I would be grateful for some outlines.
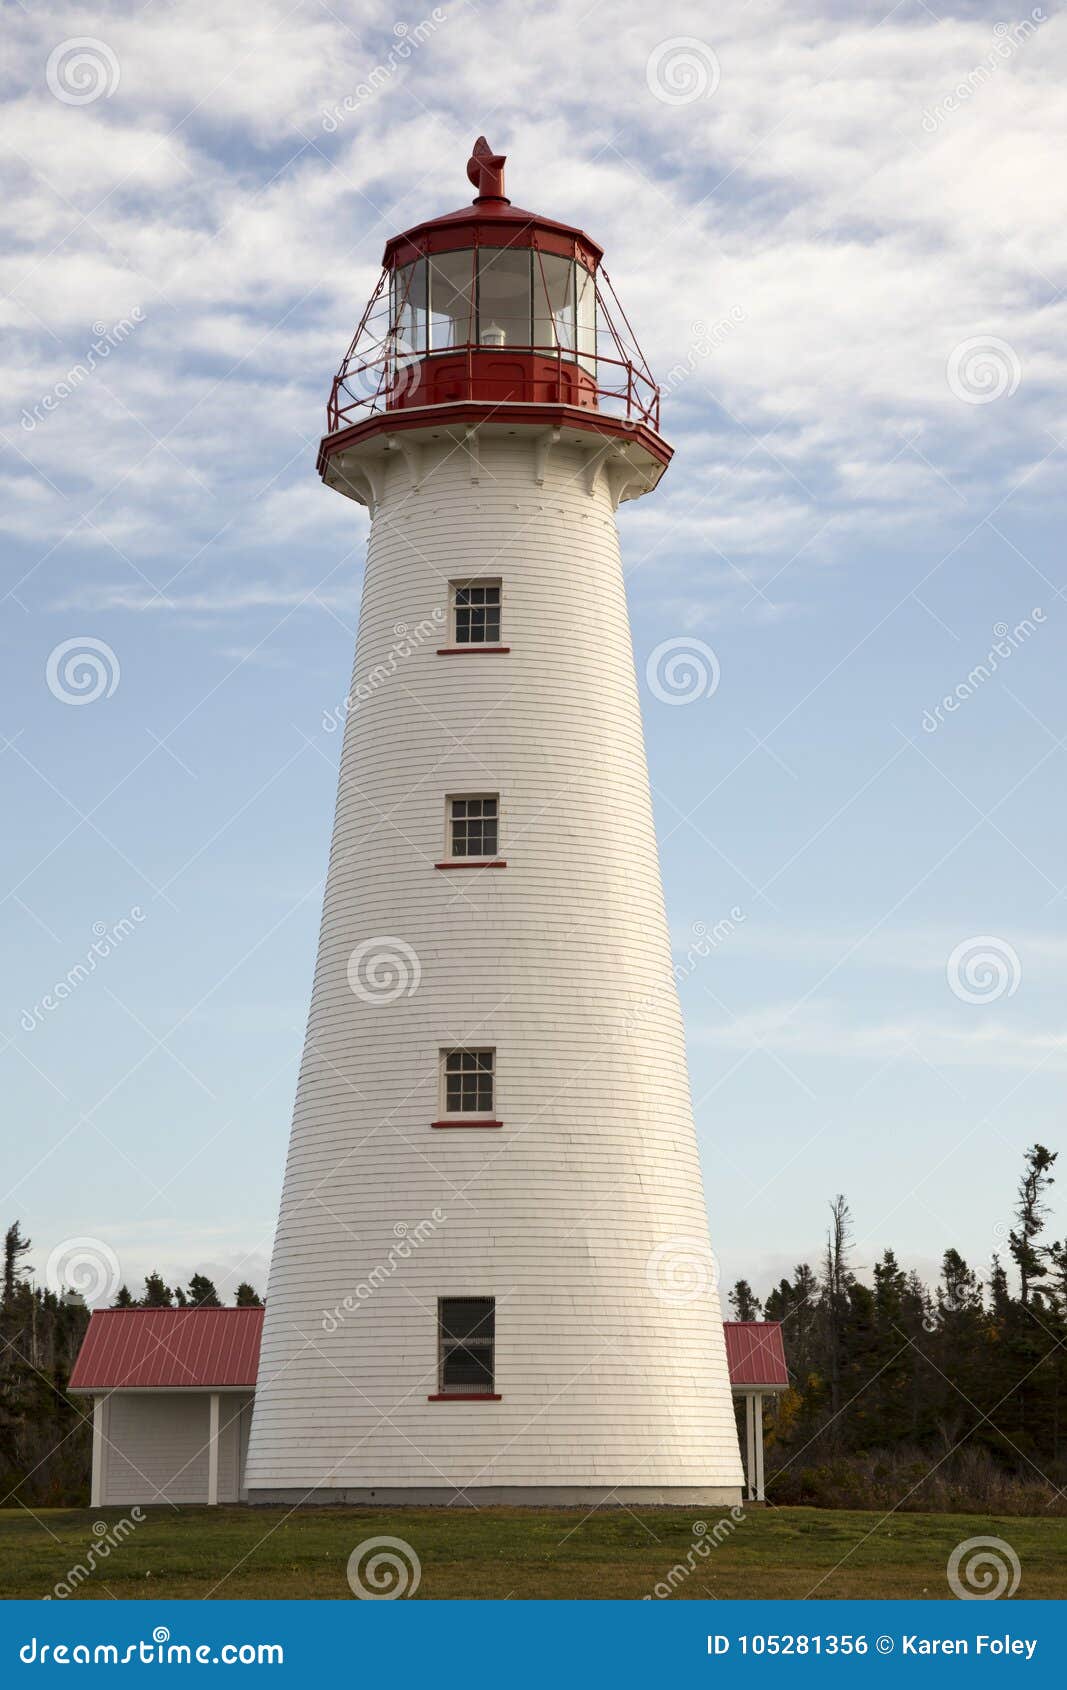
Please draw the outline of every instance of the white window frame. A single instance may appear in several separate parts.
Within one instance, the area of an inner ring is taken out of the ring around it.
[[[492,576],[457,579],[449,582],[449,640],[453,648],[464,650],[476,650],[482,647],[491,648],[503,643],[503,586],[501,577]],[[470,640],[461,642],[458,635],[457,616],[457,596],[459,592],[476,587],[496,587],[500,594],[500,625],[496,638],[489,640],[474,641]]]
[[[485,1045],[441,1047],[439,1054],[439,1118],[448,1121],[488,1121],[497,1119],[498,1093],[498,1069],[496,1048]],[[491,1103],[488,1110],[456,1111],[448,1109],[447,1064],[448,1058],[460,1053],[483,1056],[488,1055],[491,1059],[490,1071],[491,1079]]]
[[[463,864],[499,861],[501,856],[501,833],[502,819],[501,800],[499,792],[459,792],[446,795],[445,804],[445,861]],[[452,805],[457,802],[486,801],[491,799],[496,805],[496,848],[493,852],[476,855],[457,855],[453,848],[453,822]]]

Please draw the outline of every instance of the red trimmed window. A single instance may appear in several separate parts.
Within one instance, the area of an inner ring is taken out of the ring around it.
[[[499,795],[450,796],[447,801],[447,838],[446,849],[451,860],[458,862],[470,860],[486,861],[497,858],[499,838]]]
[[[433,1129],[500,1128],[503,1123],[495,1117],[496,1088],[495,1051],[491,1049],[463,1049],[443,1049],[440,1054],[440,1118],[430,1123]]]
[[[429,1400],[442,1400],[455,1398],[500,1400],[495,1391],[495,1297],[443,1297],[438,1299],[438,1396]]]
[[[495,1097],[495,1049],[461,1049],[443,1050],[441,1066],[441,1105],[443,1116],[454,1120],[491,1121],[494,1115]]]
[[[450,626],[452,647],[459,648],[499,647],[501,638],[502,585],[500,579],[460,581],[450,583]]]

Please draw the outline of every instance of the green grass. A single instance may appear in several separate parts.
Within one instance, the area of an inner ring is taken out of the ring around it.
[[[384,1535],[403,1539],[417,1554],[423,1571],[417,1599],[638,1598],[671,1588],[675,1599],[742,1598],[948,1598],[945,1565],[954,1546],[973,1536],[998,1536],[1011,1545],[1023,1565],[1019,1597],[1067,1597],[1067,1518],[1006,1518],[972,1515],[902,1515],[795,1508],[750,1509],[739,1522],[709,1510],[583,1511],[507,1509],[266,1509],[145,1509],[145,1518],[73,1591],[79,1598],[281,1598],[352,1599],[345,1572],[350,1552],[367,1539]],[[52,1592],[102,1539],[93,1532],[93,1522],[122,1520],[122,1510],[39,1510],[34,1512],[0,1510],[0,1596],[39,1598]],[[695,1520],[706,1520],[707,1555],[693,1554]],[[681,1566],[687,1575],[665,1586],[671,1568]]]

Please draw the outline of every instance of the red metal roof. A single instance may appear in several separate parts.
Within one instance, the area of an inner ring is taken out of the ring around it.
[[[724,1322],[724,1328],[731,1386],[771,1387],[786,1388],[789,1383],[780,1322]]]
[[[131,1388],[224,1387],[255,1387],[264,1310],[257,1308],[224,1309],[118,1309],[97,1311],[93,1314],[70,1379],[70,1388],[87,1390]],[[731,1385],[785,1387],[789,1384],[780,1322],[725,1322],[724,1328]]]
[[[263,1318],[263,1308],[193,1309],[116,1309],[94,1311],[70,1379],[71,1389],[91,1389],[255,1386]]]
[[[425,220],[386,241],[382,267],[393,269],[426,252],[434,253],[465,248],[473,245],[538,246],[570,256],[576,247],[593,271],[603,257],[603,249],[580,229],[514,206],[503,193],[506,155],[494,155],[483,137],[478,138],[467,166],[468,179],[479,191],[471,205]]]

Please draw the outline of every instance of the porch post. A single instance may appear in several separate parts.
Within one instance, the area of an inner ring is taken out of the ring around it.
[[[754,1500],[761,1502],[765,1501],[763,1419],[763,1393],[754,1393],[755,1413],[755,1483]]]
[[[104,1476],[104,1465],[106,1456],[105,1431],[106,1397],[98,1395],[93,1398],[92,1434],[91,1508],[102,1507],[106,1503]]]
[[[219,1443],[220,1400],[219,1393],[214,1392],[210,1395],[209,1404],[208,1484],[208,1492],[207,1501],[209,1506],[218,1506],[218,1465]]]
[[[756,1442],[755,1411],[756,1397],[754,1392],[749,1391],[745,1393],[746,1415],[746,1460],[747,1500],[753,1500],[757,1497],[756,1484]]]

